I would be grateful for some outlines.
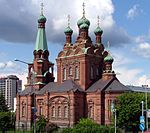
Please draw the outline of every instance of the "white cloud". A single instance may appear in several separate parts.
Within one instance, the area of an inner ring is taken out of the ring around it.
[[[132,5],[134,6],[128,10],[127,17],[128,19],[132,19],[132,20],[139,15],[142,11],[140,8],[141,7],[137,4],[134,4],[136,5]]]
[[[10,61],[6,62],[0,62],[0,69],[4,69],[5,67],[5,69],[9,68],[13,68],[17,66],[16,65],[14,62]]]
[[[117,67],[113,69],[119,73],[119,75],[117,75],[118,78],[121,82],[122,83],[126,85],[137,85],[137,80],[139,76],[139,74],[143,71],[141,69],[133,68],[135,69],[130,69],[126,67]]]
[[[2,62],[0,62],[0,69],[4,69],[5,68],[7,64]]]
[[[150,58],[150,44],[146,42],[143,43],[138,44],[138,46],[133,48],[132,47],[132,51],[137,53],[139,55],[145,58]]]

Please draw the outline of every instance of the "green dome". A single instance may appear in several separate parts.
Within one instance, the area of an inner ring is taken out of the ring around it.
[[[114,60],[110,55],[109,53],[104,59],[105,62],[113,62]]]
[[[81,26],[84,22],[85,23],[89,26],[90,26],[90,21],[84,17],[82,17],[82,18],[78,20],[77,24],[80,28],[80,24]]]
[[[64,33],[71,33],[72,35],[73,31],[70,27],[66,27],[68,28],[65,28]]]
[[[102,36],[103,30],[98,26],[94,31],[95,35],[96,34],[100,33]]]
[[[38,19],[38,22],[41,23],[43,22],[44,24],[46,21],[46,17],[44,15],[40,15]]]
[[[81,26],[80,24],[80,29],[88,29],[89,27],[89,25],[85,23],[84,22]]]

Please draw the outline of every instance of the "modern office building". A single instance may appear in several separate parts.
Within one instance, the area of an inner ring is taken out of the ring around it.
[[[19,79],[17,76],[13,75],[8,75],[10,76],[0,78],[0,94],[2,94],[5,98],[7,104],[10,109],[13,110],[14,108],[14,99],[16,96],[17,92],[20,92],[22,89],[22,81],[20,80]]]

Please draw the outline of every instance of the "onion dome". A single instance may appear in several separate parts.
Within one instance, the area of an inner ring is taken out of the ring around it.
[[[65,28],[64,32],[65,34],[68,33],[72,34],[73,32],[73,30],[68,26],[69,27]]]
[[[98,34],[102,35],[103,31],[99,26],[94,30],[94,33],[97,35]]]
[[[88,29],[89,27],[89,25],[85,23],[84,23],[80,25],[80,29]]]
[[[40,23],[45,23],[46,22],[46,18],[43,14],[39,16],[38,21]]]
[[[104,59],[105,62],[113,62],[114,60],[110,54],[108,52],[108,54]]]
[[[80,27],[83,23],[84,25],[84,23],[88,25],[89,28],[90,24],[90,21],[83,16],[81,19],[79,19],[77,23],[78,27]]]

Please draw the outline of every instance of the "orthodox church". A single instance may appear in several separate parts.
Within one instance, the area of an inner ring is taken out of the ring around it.
[[[95,43],[93,43],[89,35],[90,22],[85,16],[85,12],[83,9],[83,14],[82,18],[77,21],[78,33],[76,40],[72,43],[72,37],[73,31],[68,22],[68,27],[65,28],[64,32],[66,37],[66,41],[62,50],[58,54],[56,59],[57,65],[57,82],[54,82],[54,64],[49,59],[49,54],[45,30],[46,17],[44,16],[42,11],[38,19],[38,31],[35,46],[33,53],[34,58],[32,63],[28,65],[28,72],[27,83],[25,86],[25,90],[17,94],[16,124],[16,128],[20,128],[24,127],[28,129],[30,128],[35,119],[35,113],[37,119],[39,115],[43,115],[47,118],[49,122],[54,123],[61,127],[68,127],[72,126],[78,122],[82,118],[89,118],[102,125],[109,125],[111,122],[112,114],[110,110],[111,103],[116,99],[116,97],[124,92],[130,90],[125,86],[119,82],[114,71],[112,69],[112,64],[114,60],[110,54],[108,50],[106,50],[102,42],[102,36],[103,32],[98,23],[94,32],[95,34]]]

